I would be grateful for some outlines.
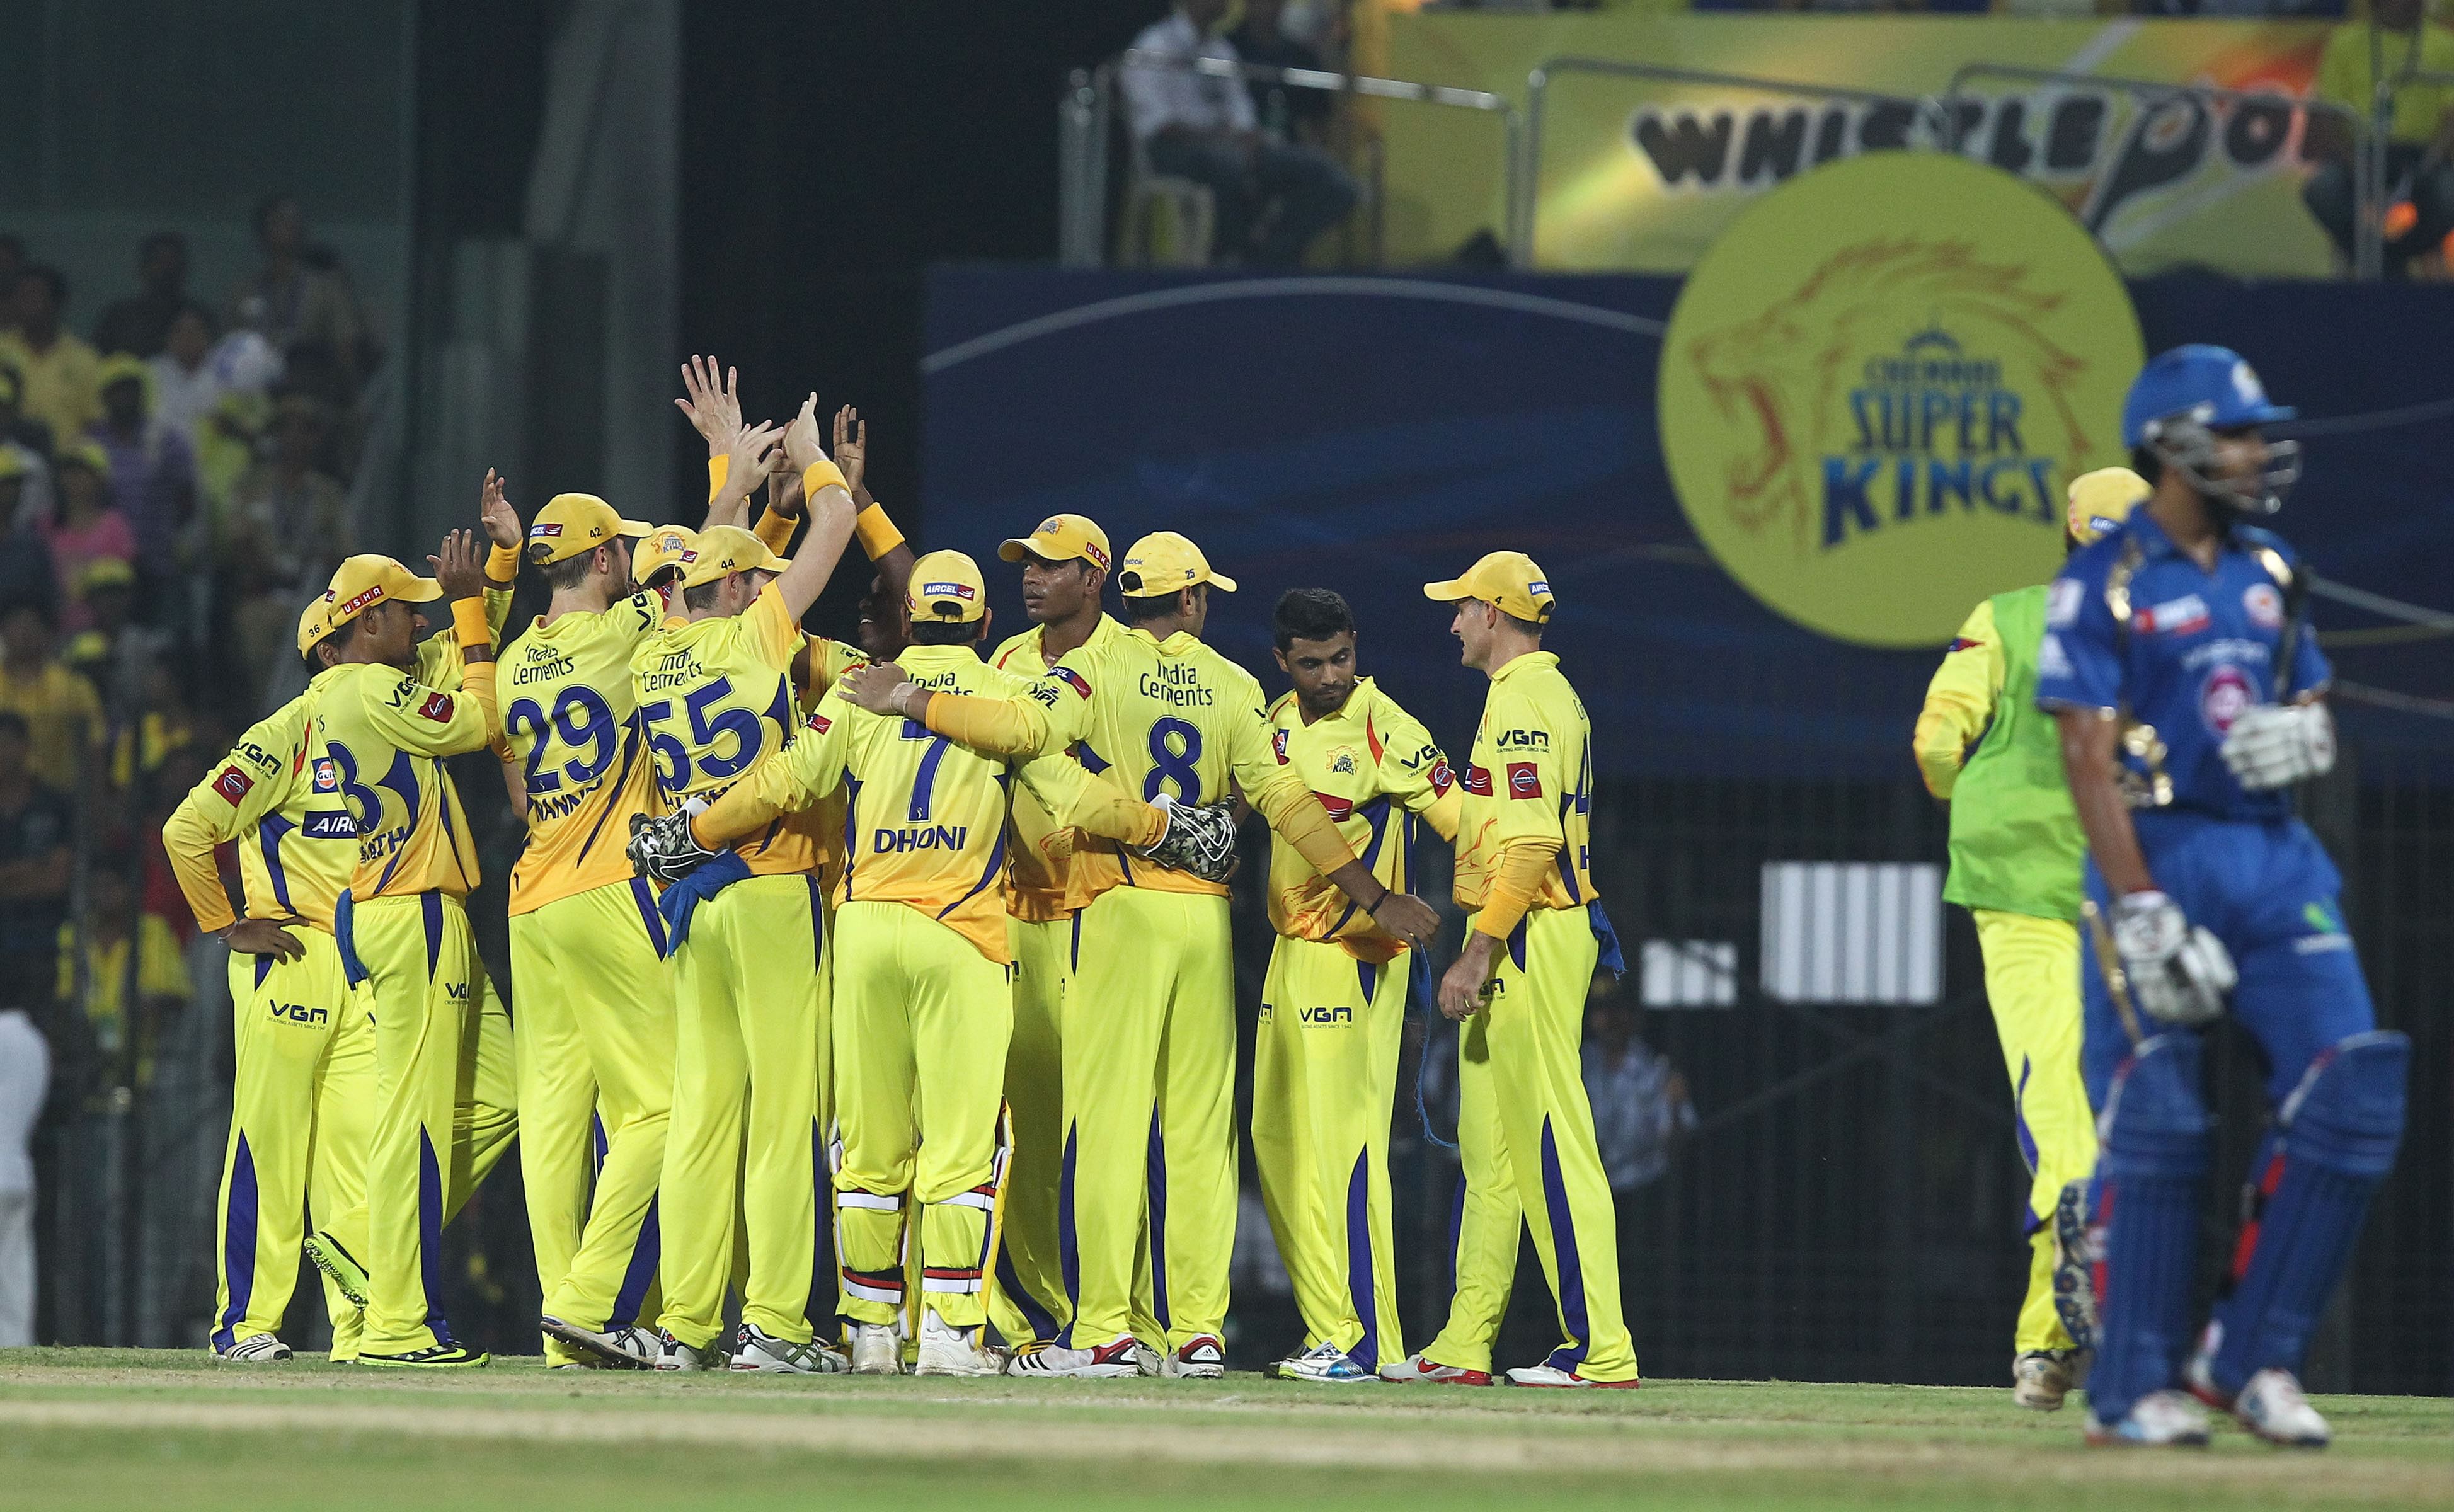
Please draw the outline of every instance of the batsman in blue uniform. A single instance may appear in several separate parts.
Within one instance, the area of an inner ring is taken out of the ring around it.
[[[2036,696],[2058,719],[2069,785],[2089,844],[2083,935],[2083,1079],[2099,1116],[2101,1150],[2092,1203],[2096,1347],[2087,1434],[2093,1443],[2204,1444],[2209,1424],[2194,1395],[2272,1442],[2323,1447],[2330,1433],[2296,1379],[2312,1331],[2348,1262],[2366,1206],[2394,1161],[2404,1124],[2408,1039],[2375,1028],[2374,1010],[2339,908],[2340,874],[2292,809],[2292,785],[2331,769],[2336,747],[2323,697],[2330,670],[2302,623],[2306,575],[2283,541],[2252,522],[2273,513],[2298,472],[2297,447],[2261,433],[2294,413],[2270,403],[2250,365],[2225,348],[2185,345],[2151,359],[2126,397],[2122,432],[2153,496],[2110,535],[2075,554],[2050,588]],[[2201,1028],[2228,1010],[2264,1051],[2272,1120],[2251,1168],[2243,1236],[2228,1282],[2194,1349],[2189,1344],[2201,1195],[2214,1141],[2203,1087]]]

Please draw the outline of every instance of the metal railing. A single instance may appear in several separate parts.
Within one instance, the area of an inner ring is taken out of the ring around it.
[[[1971,79],[1986,78],[2121,91],[2142,102],[2142,109],[2152,111],[2179,98],[2282,108],[2341,119],[2352,134],[2355,219],[2353,275],[2363,279],[2376,279],[2382,272],[2381,225],[2384,135],[2356,111],[2329,101],[2293,96],[2278,91],[2251,91],[1982,62],[1963,66],[1953,74],[1943,104],[1954,130],[1952,149],[1959,151],[1964,144],[1959,139],[1960,101],[1975,98],[1965,89]]]
[[[1059,257],[1066,266],[1097,266],[1105,261],[1109,245],[1107,171],[1118,76],[1126,69],[1169,70],[1249,83],[1476,111],[1499,116],[1503,136],[1500,163],[1504,215],[1513,226],[1521,212],[1522,120],[1515,104],[1498,93],[1368,75],[1261,65],[1131,49],[1094,69],[1074,71],[1059,105],[1060,199]],[[1379,213],[1378,192],[1373,213]]]

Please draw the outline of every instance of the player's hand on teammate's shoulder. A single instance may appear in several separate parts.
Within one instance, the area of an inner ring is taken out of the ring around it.
[[[899,664],[892,661],[866,663],[851,668],[838,678],[834,688],[847,702],[872,713],[883,715],[904,715],[905,690],[913,688]]]

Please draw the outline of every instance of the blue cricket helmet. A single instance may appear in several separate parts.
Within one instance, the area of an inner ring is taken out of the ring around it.
[[[2293,408],[2271,404],[2256,373],[2239,353],[2225,347],[2192,343],[2165,351],[2150,359],[2129,389],[2122,413],[2124,445],[2135,449],[2156,438],[2162,422],[2183,416],[2213,432],[2286,421],[2297,415]]]

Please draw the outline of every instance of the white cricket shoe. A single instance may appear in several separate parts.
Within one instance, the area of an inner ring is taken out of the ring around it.
[[[1141,1341],[1136,1336],[1132,1350],[1132,1357],[1137,1376],[1148,1378],[1157,1378],[1165,1375],[1165,1359],[1158,1350]]]
[[[632,1324],[599,1332],[545,1314],[539,1320],[542,1332],[591,1356],[587,1363],[597,1368],[633,1369],[655,1369],[661,1340],[654,1333]]]
[[[657,1348],[654,1368],[659,1371],[700,1371],[719,1368],[723,1359],[721,1352],[712,1344],[704,1349],[690,1345],[680,1341],[669,1331],[660,1329],[657,1335]]]
[[[1001,1362],[978,1343],[978,1328],[958,1328],[944,1321],[932,1307],[924,1311],[915,1375],[925,1376],[986,1377],[1001,1374]]]
[[[1223,1345],[1215,1336],[1201,1335],[1195,1338],[1179,1349],[1162,1359],[1160,1374],[1167,1378],[1215,1380],[1224,1378]]]
[[[737,1372],[794,1374],[834,1374],[846,1372],[851,1366],[843,1355],[817,1339],[800,1343],[777,1338],[748,1322],[741,1323],[728,1369]]]
[[[900,1375],[902,1368],[902,1331],[899,1323],[873,1324],[846,1320],[852,1374]]]
[[[1487,1370],[1467,1369],[1441,1364],[1418,1352],[1401,1361],[1381,1363],[1378,1372],[1382,1381],[1402,1383],[1424,1383],[1467,1386],[1491,1386],[1494,1379]]]
[[[238,1340],[226,1348],[217,1346],[213,1351],[215,1359],[221,1362],[249,1364],[291,1361],[293,1355],[292,1348],[275,1335],[268,1332]]]
[[[1512,1386],[1549,1388],[1584,1388],[1639,1389],[1641,1381],[1636,1378],[1619,1381],[1602,1381],[1587,1378],[1577,1372],[1561,1369],[1547,1362],[1532,1366],[1511,1368],[1505,1372],[1505,1381]]]
[[[2016,1358],[2012,1373],[2015,1404],[2039,1411],[2060,1410],[2069,1392],[2083,1383],[2086,1362],[2081,1350],[2029,1350]]]
[[[2171,1389],[2156,1391],[2139,1400],[2127,1416],[2109,1424],[2101,1421],[2091,1410],[2085,1428],[2085,1442],[2100,1446],[2205,1446],[2209,1441],[2209,1426],[2204,1411],[2186,1393]]]
[[[1377,1382],[1380,1378],[1365,1370],[1345,1352],[1334,1344],[1325,1341],[1308,1350],[1277,1362],[1271,1371],[1277,1379],[1341,1384]]]
[[[1134,1354],[1138,1345],[1133,1336],[1125,1335],[1098,1348],[1085,1349],[1053,1345],[1018,1352],[1007,1365],[1007,1374],[1016,1377],[1068,1377],[1081,1379],[1124,1379],[1138,1375]]]
[[[2273,1444],[2309,1448],[2325,1448],[2332,1439],[2329,1423],[2310,1404],[2294,1374],[2277,1367],[2269,1367],[2254,1373],[2231,1403],[2232,1416],[2254,1436]]]

